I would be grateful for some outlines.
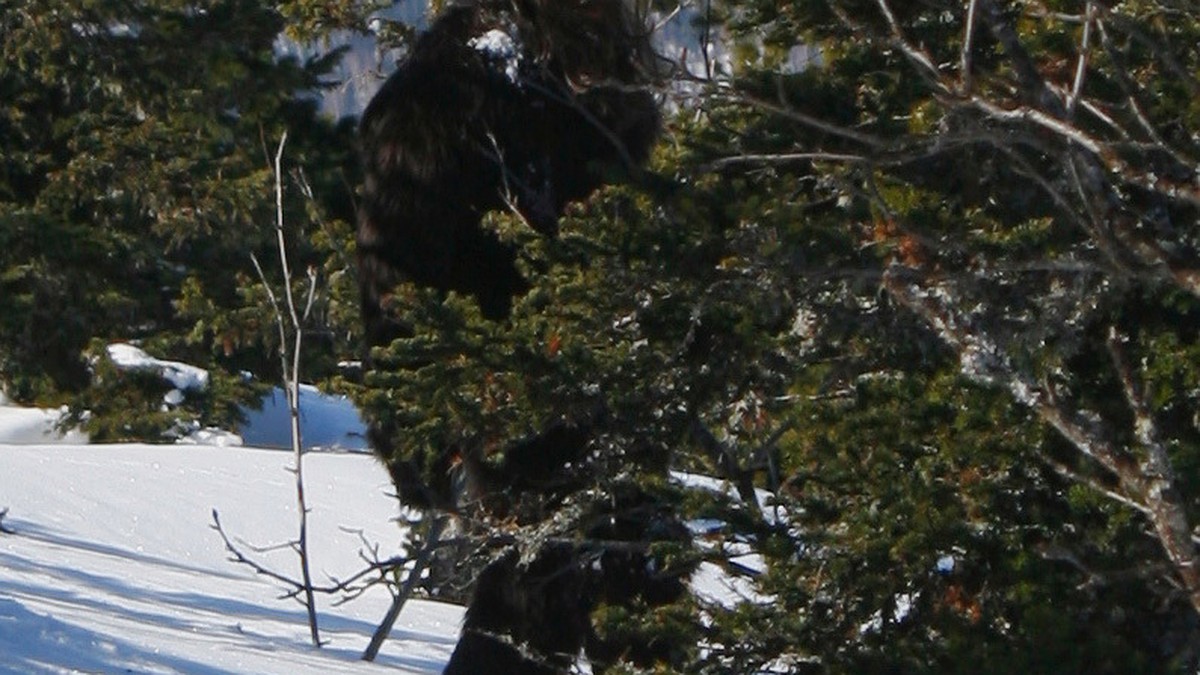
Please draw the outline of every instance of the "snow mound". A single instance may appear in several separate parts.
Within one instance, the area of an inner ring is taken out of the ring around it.
[[[56,428],[64,411],[23,408],[6,405],[7,401],[0,395],[0,444],[83,444],[89,442],[86,434],[77,430],[61,432]]]
[[[138,347],[125,343],[108,344],[107,350],[109,357],[118,368],[126,370],[155,372],[169,382],[179,391],[204,390],[208,386],[209,374],[206,370],[184,363],[154,358]]]

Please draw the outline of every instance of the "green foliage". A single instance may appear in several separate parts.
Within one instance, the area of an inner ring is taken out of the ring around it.
[[[1080,569],[1081,560],[1102,558],[1116,569],[1135,568],[1142,556],[1151,555],[1136,521],[1113,516],[1114,508],[1100,499],[1065,500],[1067,487],[1038,454],[1046,439],[1025,413],[995,391],[970,387],[954,375],[898,371],[860,377],[850,389],[832,398],[813,396],[810,384],[795,412],[805,422],[781,442],[786,464],[794,469],[786,491],[790,525],[800,534],[793,548],[767,548],[768,556],[777,556],[761,586],[797,617],[776,639],[784,651],[806,644],[829,670],[840,672],[1009,672],[1019,662],[1021,672],[1142,672],[1163,624],[1149,626],[1129,621],[1129,614],[1156,615],[1156,600],[1135,594],[1137,585],[1104,578],[1107,570]],[[1102,609],[1107,602],[1121,603],[1123,612],[1116,615]]]
[[[484,322],[471,299],[433,294],[403,284],[397,293],[397,315],[412,334],[373,354],[378,366],[368,377],[363,403],[369,414],[405,430],[400,452],[422,457],[426,449],[481,442],[486,446],[524,437],[556,420],[585,418],[602,407],[613,419],[603,456],[618,470],[631,447],[647,448],[641,459],[661,469],[676,446],[686,441],[693,419],[726,416],[743,400],[767,397],[766,389],[784,386],[774,369],[786,355],[780,352],[779,337],[790,325],[783,288],[769,259],[780,248],[756,223],[743,222],[704,187],[679,191],[663,207],[631,186],[609,188],[563,218],[557,238],[539,237],[509,215],[493,215],[488,221],[520,246],[533,288],[517,302],[509,322]]]
[[[277,4],[279,13],[288,21],[286,31],[289,37],[305,42],[328,39],[331,33],[338,30],[362,33],[366,31],[366,23],[372,13],[384,9],[394,4],[391,0],[354,0],[338,2],[330,2],[326,0],[285,0]]]
[[[156,371],[119,369],[112,361],[104,344],[95,340],[88,351],[92,383],[73,402],[71,413],[61,423],[67,427],[78,426],[95,442],[149,441],[154,442],[170,442],[183,435],[199,430],[201,419],[208,423],[219,422],[225,428],[235,428],[242,418],[241,406],[254,405],[265,389],[263,385],[254,386],[241,376],[217,370],[210,373],[206,388],[178,391]]]
[[[1141,432],[1152,427],[1170,461],[1171,491],[1188,523],[1200,517],[1200,338],[1195,181],[1200,30],[1191,9],[1140,2],[1098,7],[1081,79],[1075,78],[1087,21],[1083,4],[912,3],[720,0],[704,18],[730,51],[727,70],[670,124],[651,171],[670,187],[611,186],[566,214],[557,237],[539,237],[512,215],[492,214],[487,223],[516,245],[532,288],[505,323],[483,321],[473,300],[400,286],[395,310],[408,335],[374,354],[375,367],[361,383],[340,382],[432,483],[446,478],[446,467],[427,460],[448,448],[484,448],[484,463],[499,464],[504,447],[559,421],[606,418],[578,472],[587,487],[572,495],[513,494],[510,521],[485,524],[526,539],[583,536],[586,513],[632,483],[714,528],[691,549],[677,544],[662,557],[683,568],[703,557],[754,592],[729,606],[697,598],[668,608],[600,606],[592,619],[601,635],[670,640],[694,672],[1149,672],[1194,672],[1198,657],[1196,608],[1148,513],[1154,496],[1131,479],[1151,454]],[[279,34],[320,41],[332,30],[361,30],[377,2],[0,0],[0,384],[17,401],[71,404],[97,440],[166,439],[197,423],[235,423],[240,402],[278,373],[276,333],[268,298],[249,257],[254,252],[274,282],[272,147],[287,129],[285,213],[294,270],[314,269],[321,284],[303,359],[313,377],[328,378],[359,338],[352,228],[352,125],[320,119],[309,97],[337,54],[301,64],[273,53]],[[134,340],[156,355],[208,367],[211,388],[168,406],[161,379],[113,368],[104,344]],[[1054,411],[1118,449],[1122,463],[1104,464],[1052,423]],[[730,478],[731,492],[668,489],[668,467]],[[787,52],[803,42],[820,56],[800,72],[784,67]],[[966,59],[966,4],[979,10]],[[383,38],[403,43],[412,28],[391,25]],[[763,509],[746,502],[752,486],[770,494]]]
[[[1164,535],[1164,512],[1194,524],[1197,514],[1197,325],[1195,159],[1195,77],[1197,25],[1191,9],[1168,21],[1160,5],[1022,4],[732,1],[713,3],[712,18],[725,29],[733,58],[706,98],[686,139],[695,165],[717,171],[731,192],[721,198],[779,220],[785,255],[801,272],[789,293],[801,342],[785,405],[768,411],[765,426],[786,429],[777,442],[779,467],[757,477],[786,515],[785,523],[749,517],[738,501],[689,504],[698,515],[721,518],[728,542],[750,542],[767,559],[761,575],[736,572],[768,599],[713,613],[711,672],[752,672],[769,664],[799,672],[1191,672],[1196,662],[1196,596],[1185,556],[1195,553],[1189,531]],[[819,48],[819,58],[798,73],[781,68],[779,54],[800,43]],[[1141,485],[1160,442],[1172,487],[1160,494]],[[968,32],[966,7],[978,11]]]
[[[331,64],[325,59],[306,64],[276,57],[273,45],[286,24],[270,4],[245,0],[109,2],[7,0],[0,4],[0,30],[4,35],[0,71],[0,237],[0,382],[12,398],[24,402],[57,403],[72,400],[76,409],[91,407],[91,426],[103,436],[158,438],[184,410],[163,416],[119,409],[118,381],[131,384],[130,396],[149,385],[135,377],[114,379],[84,356],[91,341],[136,341],[157,347],[159,356],[206,366],[229,385],[209,395],[229,401],[186,411],[209,424],[232,422],[230,405],[250,394],[239,371],[270,377],[276,372],[273,324],[249,256],[274,261],[272,176],[268,149],[286,128],[293,136],[287,159],[293,176],[313,176],[310,195],[290,188],[286,207],[293,255],[301,265],[323,266],[325,274],[345,276],[349,264],[334,257],[352,219],[345,170],[351,163],[350,128],[319,119],[310,93]],[[325,293],[322,319],[339,320],[346,311]],[[323,240],[309,241],[314,230],[329,231]],[[330,353],[332,337],[320,347]]]
[[[711,460],[698,451],[697,427],[752,439],[767,433],[758,420],[786,392],[792,319],[787,293],[789,268],[779,260],[791,250],[780,244],[776,227],[760,222],[759,208],[726,202],[723,186],[708,179],[658,194],[630,185],[608,187],[566,213],[556,237],[541,237],[512,215],[492,213],[486,223],[518,247],[532,289],[516,301],[511,318],[503,322],[483,321],[473,298],[440,295],[402,284],[392,298],[405,335],[373,353],[374,365],[357,397],[362,407],[396,442],[393,459],[416,463],[430,486],[445,480],[446,466],[435,461],[449,448],[484,448],[483,462],[499,466],[504,448],[558,422],[603,419],[584,459],[570,468],[583,485],[577,493],[555,496],[535,491],[509,494],[511,519],[491,525],[532,543],[548,536],[587,538],[589,503],[606,503],[632,482],[669,504],[677,499],[661,492],[667,467],[686,465],[715,472]],[[700,622],[694,607],[688,604],[653,609],[612,605],[600,606],[592,619],[602,634],[630,639],[651,635],[690,654]],[[662,544],[659,563],[684,568],[695,562],[695,552]],[[672,171],[681,158],[665,147],[652,168]]]

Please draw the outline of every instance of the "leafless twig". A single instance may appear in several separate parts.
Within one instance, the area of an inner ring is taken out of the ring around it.
[[[448,516],[439,515],[433,517],[424,538],[424,543],[414,560],[413,564],[402,586],[394,592],[392,605],[376,630],[367,648],[361,658],[366,661],[373,661],[390,632],[403,607],[415,588],[430,560],[434,551],[439,545],[441,536],[449,520]]]
[[[219,533],[232,561],[247,566],[256,573],[278,582],[288,589],[280,598],[287,599],[296,599],[302,603],[300,596],[308,590],[324,595],[342,595],[334,604],[341,604],[358,597],[368,589],[379,584],[388,584],[396,569],[400,569],[409,562],[409,557],[399,556],[382,559],[360,553],[366,564],[363,568],[344,578],[331,577],[329,585],[306,584],[302,581],[275,570],[247,555],[244,550],[254,548],[239,540],[235,542],[224,529],[217,510],[212,510],[213,523],[210,527]],[[287,546],[294,547],[294,542],[288,542]]]
[[[275,182],[276,219],[275,224],[276,244],[284,287],[284,301],[281,305],[268,280],[261,263],[252,251],[250,256],[273,309],[280,341],[279,354],[290,415],[290,431],[294,461],[291,471],[295,477],[299,524],[299,537],[290,545],[297,553],[300,559],[304,600],[307,610],[312,643],[319,648],[321,644],[308,554],[307,523],[308,509],[305,498],[303,474],[303,446],[300,424],[300,362],[305,326],[313,307],[317,282],[316,270],[309,268],[307,272],[308,283],[303,310],[298,309],[292,288],[293,277],[286,246],[282,161],[288,134],[284,132],[280,139],[272,166]],[[288,345],[289,321],[292,341],[290,351]]]

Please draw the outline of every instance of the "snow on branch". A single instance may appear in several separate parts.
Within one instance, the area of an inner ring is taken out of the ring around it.
[[[108,357],[118,369],[129,371],[143,371],[155,373],[181,391],[202,390],[207,388],[209,381],[209,373],[205,370],[182,362],[163,360],[152,357],[143,350],[133,345],[125,343],[115,343],[107,346]]]

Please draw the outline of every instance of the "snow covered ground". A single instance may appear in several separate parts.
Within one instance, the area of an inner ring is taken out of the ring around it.
[[[388,591],[377,587],[350,603],[335,607],[328,598],[319,599],[322,636],[329,643],[319,651],[310,645],[304,609],[294,601],[281,600],[282,586],[228,560],[221,538],[211,528],[211,510],[217,509],[227,532],[257,547],[280,543],[296,536],[295,498],[290,453],[246,447],[115,445],[83,445],[80,438],[61,439],[45,436],[48,414],[0,405],[0,506],[10,509],[2,523],[16,534],[0,534],[0,673],[182,673],[212,675],[231,673],[439,673],[456,642],[462,608],[429,602],[410,601],[374,666],[357,660],[391,600]],[[359,530],[387,556],[399,550],[401,531],[392,520],[398,511],[386,474],[369,455],[310,452],[305,461],[311,552],[317,583],[361,570]],[[298,563],[289,549],[255,555],[279,572],[298,577]]]
[[[292,453],[276,449],[288,445],[286,405],[279,394],[249,416],[241,437],[215,431],[210,443],[89,445],[83,433],[56,434],[57,412],[11,407],[0,395],[0,509],[10,509],[0,524],[15,533],[0,533],[0,675],[52,673],[183,673],[199,675],[365,673],[440,673],[456,642],[463,611],[462,607],[417,600],[409,601],[374,665],[358,660],[392,599],[385,588],[376,587],[347,604],[335,605],[333,596],[317,596],[323,649],[311,646],[305,611],[299,603],[278,597],[288,589],[230,560],[218,533],[211,528],[213,509],[243,552],[285,576],[299,578],[299,563],[290,548],[254,552],[295,539],[297,526]],[[364,449],[362,420],[349,401],[305,387],[301,398],[305,445],[336,450],[306,453],[304,462],[310,552],[317,586],[363,570],[363,540],[376,543],[381,559],[400,552],[404,533],[394,521],[398,508],[387,473]],[[767,601],[748,584],[704,562],[691,582],[696,594],[723,605]],[[722,480],[677,473],[676,479],[693,488],[728,492]],[[751,569],[762,565],[759,557],[748,549],[736,560]],[[692,523],[698,534],[713,523]]]

